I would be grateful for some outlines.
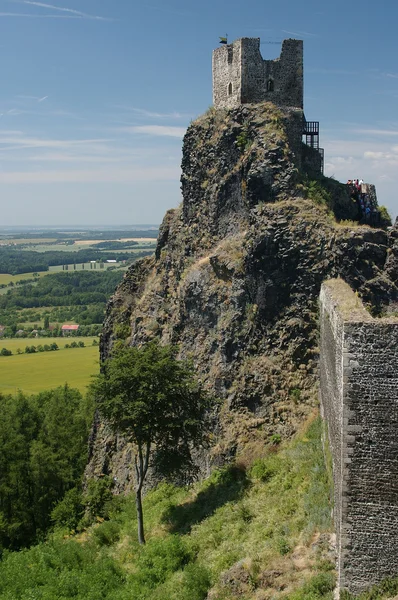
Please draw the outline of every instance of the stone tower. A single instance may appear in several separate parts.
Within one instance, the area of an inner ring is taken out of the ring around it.
[[[255,103],[270,101],[279,106],[303,108],[303,44],[301,40],[288,39],[283,41],[280,57],[274,60],[264,60],[261,55],[260,48],[260,38],[240,38],[232,43],[221,46],[213,51],[213,62],[212,66],[213,80],[213,104],[215,108],[231,108],[240,104]]]

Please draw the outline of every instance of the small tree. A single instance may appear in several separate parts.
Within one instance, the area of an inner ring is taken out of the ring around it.
[[[139,544],[145,544],[142,502],[142,490],[151,460],[152,465],[165,475],[184,472],[191,472],[194,468],[190,448],[203,442],[205,429],[205,416],[210,404],[209,398],[195,378],[193,368],[188,362],[176,360],[176,347],[168,346],[161,347],[155,340],[139,348],[131,347],[118,348],[110,359],[102,365],[102,373],[96,377],[91,387],[99,411],[110,423],[115,430],[123,434],[135,446],[134,459],[136,478],[135,485]]]

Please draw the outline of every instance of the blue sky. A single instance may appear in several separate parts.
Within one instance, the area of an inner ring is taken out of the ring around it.
[[[304,39],[305,63],[305,111],[307,119],[321,121],[321,142],[326,154],[326,173],[344,181],[355,176],[376,184],[380,203],[387,205],[394,217],[398,212],[397,184],[398,150],[398,39],[396,35],[398,4],[390,2],[387,10],[369,0],[335,0],[332,4],[311,0],[280,0],[272,4],[259,0],[162,0],[54,0],[48,3],[31,0],[0,0],[0,167],[1,225],[80,224],[119,224],[160,223],[165,211],[181,202],[179,184],[182,136],[190,121],[207,109],[212,101],[211,76],[211,53],[218,43],[218,37],[227,33],[230,40],[243,36],[260,37],[264,43],[291,37]],[[262,44],[263,58],[276,58],[280,50],[279,44]]]

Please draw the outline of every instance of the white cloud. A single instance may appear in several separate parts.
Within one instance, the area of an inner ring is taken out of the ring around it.
[[[191,115],[186,115],[178,112],[166,113],[162,113],[149,111],[145,109],[143,109],[132,107],[118,107],[127,110],[132,111],[138,114],[146,117],[155,118],[169,118],[174,119],[189,118]]]
[[[353,133],[357,133],[363,135],[388,136],[386,137],[393,136],[398,137],[398,130],[394,129],[353,129],[352,131]]]
[[[385,157],[385,154],[382,152],[366,151],[364,154],[364,158],[371,159],[379,159]]]
[[[33,148],[54,148],[65,149],[85,146],[93,150],[93,148],[104,150],[104,144],[115,140],[102,138],[96,139],[79,139],[65,140],[28,137],[19,132],[15,135],[6,132],[0,131],[0,150],[22,149]]]
[[[109,183],[132,183],[140,181],[175,181],[179,179],[181,170],[177,167],[158,167],[139,168],[98,169],[86,170],[76,170],[39,171],[35,172],[28,171],[0,172],[0,184],[32,184],[65,183],[96,183],[100,182]]]
[[[4,12],[0,12],[0,17],[23,18],[27,18],[38,19],[42,18],[47,19],[81,19],[84,17],[73,15],[46,14],[21,13]],[[101,19],[102,20],[109,20],[107,19]]]
[[[57,6],[52,4],[45,3],[32,0],[13,0],[13,4],[21,4],[57,12],[66,13],[62,15],[42,14],[39,13],[35,14],[27,13],[29,14],[17,13],[0,13],[0,16],[40,18],[63,18],[86,19],[105,21],[109,21],[110,19],[100,16],[88,14],[81,11],[69,8]]]
[[[141,133],[154,136],[182,138],[186,132],[186,128],[184,127],[163,126],[159,125],[145,125],[141,126],[135,126],[120,128],[119,131],[123,131],[127,133]]]
[[[319,37],[319,35],[314,33],[303,31],[296,31],[298,32],[286,30],[282,30],[282,32],[300,37],[305,36],[315,37]]]

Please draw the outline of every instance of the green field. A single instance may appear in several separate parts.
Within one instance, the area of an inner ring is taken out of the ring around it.
[[[0,348],[5,347],[13,352],[12,356],[0,356],[0,392],[7,393],[15,393],[19,390],[29,394],[38,392],[57,387],[66,383],[84,392],[91,379],[91,375],[98,373],[99,367],[99,351],[98,346],[92,346],[92,337],[85,338],[45,338],[23,339],[8,339],[0,341]],[[26,345],[50,344],[55,341],[59,347],[58,351],[16,355],[17,347],[24,351]],[[87,347],[66,349],[64,344],[83,340]]]
[[[21,280],[32,279],[33,277],[33,273],[25,273],[16,275],[6,274],[0,273],[0,284],[4,284],[7,285],[11,282],[16,283],[16,282]],[[42,276],[49,274],[49,272],[41,272],[37,274],[39,277]]]
[[[93,241],[93,244],[89,244],[77,241],[73,244],[67,244],[63,242],[53,243],[55,244],[35,242],[31,243],[27,247],[20,249],[23,251],[28,251],[45,252],[49,251],[72,252],[76,252],[89,249],[99,250],[107,253],[112,252],[118,253],[123,252],[123,253],[132,251],[136,252],[151,249],[156,247],[157,239],[148,239],[148,241],[141,241],[137,243],[138,245],[130,249],[108,249],[96,248],[94,245],[102,240]]]

